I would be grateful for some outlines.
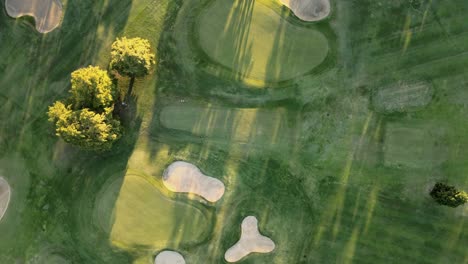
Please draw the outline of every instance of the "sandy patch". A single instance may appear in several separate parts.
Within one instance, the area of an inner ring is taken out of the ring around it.
[[[0,177],[0,220],[2,219],[8,207],[10,199],[11,193],[10,187],[8,183],[4,178]]]
[[[36,27],[37,31],[41,33],[46,33],[51,31],[58,27],[61,23],[63,13],[63,9],[60,0],[6,0],[5,5],[8,15],[9,15],[15,18],[23,16],[31,16],[35,19]]]
[[[163,177],[163,183],[168,189],[174,192],[192,193],[201,196],[211,202],[216,202],[223,196],[225,189],[224,184],[218,179],[205,175],[195,166],[186,162],[178,161],[171,164],[165,171]]]
[[[185,260],[181,254],[177,252],[173,251],[162,251],[156,256],[154,264],[184,264],[186,263]]]
[[[275,243],[269,238],[260,234],[258,227],[258,220],[253,216],[247,216],[243,221],[241,227],[241,237],[239,241],[233,246],[226,251],[225,256],[226,261],[231,262],[236,262],[253,252],[260,253],[269,253],[275,249]]]
[[[307,21],[318,21],[323,19],[327,17],[330,13],[331,8],[329,0],[280,0],[282,4],[290,8],[295,15],[302,20]]]

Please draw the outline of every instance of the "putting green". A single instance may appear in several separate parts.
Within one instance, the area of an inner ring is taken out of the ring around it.
[[[260,1],[251,1],[229,0],[227,1],[214,1],[201,13],[198,25],[199,43],[203,50],[211,59],[232,70],[235,77],[251,85],[259,85],[286,80],[306,74],[324,61],[329,51],[328,41],[322,33],[316,30],[292,24]]]
[[[207,232],[210,221],[201,210],[187,204],[175,201],[168,198],[164,197],[153,183],[141,176],[131,175],[127,175],[123,182],[116,180],[107,186],[97,203],[95,209],[100,223],[106,232],[110,233],[110,239],[113,244],[121,248],[133,248],[137,246],[144,246],[154,248],[162,247],[166,246],[169,241],[172,243],[195,243],[204,239]]]

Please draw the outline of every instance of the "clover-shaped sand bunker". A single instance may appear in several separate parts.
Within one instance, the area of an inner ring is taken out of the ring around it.
[[[198,195],[211,202],[216,202],[223,196],[225,189],[224,184],[219,180],[203,174],[197,167],[187,162],[178,161],[171,164],[165,171],[163,177],[163,183],[168,189],[174,192],[190,193]]]
[[[63,8],[60,0],[6,0],[5,5],[8,15],[15,18],[23,16],[32,16],[35,20],[37,32],[44,33],[50,32],[59,26],[61,22],[63,12]]]
[[[184,258],[180,253],[173,251],[166,250],[161,252],[156,256],[154,264],[184,264],[186,263]]]
[[[280,0],[282,4],[290,8],[295,15],[302,20],[307,21],[318,21],[323,19],[327,17],[330,13],[331,8],[329,0]]]
[[[4,178],[0,177],[0,220],[2,219],[8,207],[10,199],[11,192],[10,187],[8,183]]]
[[[243,221],[241,227],[241,236],[239,241],[233,246],[226,251],[225,256],[226,261],[231,262],[236,262],[240,260],[251,253],[269,253],[275,249],[275,243],[269,238],[260,234],[258,227],[258,220],[253,216],[247,216]]]

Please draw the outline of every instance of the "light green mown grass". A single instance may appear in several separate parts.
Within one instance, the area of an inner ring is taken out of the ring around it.
[[[435,181],[446,181],[462,189],[468,189],[467,65],[468,3],[464,0],[442,1],[333,1],[333,17],[318,23],[306,23],[290,15],[288,9],[273,1],[151,0],[81,0],[64,2],[65,14],[62,27],[46,35],[38,34],[28,18],[12,19],[5,14],[4,2],[0,1],[0,170],[12,187],[11,207],[0,223],[0,263],[48,263],[42,259],[81,264],[151,264],[157,251],[169,249],[181,252],[190,264],[226,263],[222,255],[239,239],[242,219],[250,214],[258,217],[261,232],[274,240],[278,247],[271,254],[251,254],[242,264],[285,263],[303,264],[316,263],[466,263],[468,259],[467,207],[447,208],[436,205],[427,193]],[[105,68],[108,64],[110,45],[116,36],[148,38],[156,50],[158,64],[148,77],[136,80],[129,108],[124,114],[125,135],[110,153],[89,153],[67,146],[56,138],[45,114],[48,105],[68,94],[70,73],[80,67],[95,64]],[[199,197],[167,191],[161,180],[164,169],[177,159],[189,162],[225,183],[226,191],[221,200],[211,205]],[[383,89],[401,81],[423,81],[431,86],[431,100],[409,111],[405,107],[421,94],[407,94],[405,101],[394,102]],[[372,96],[383,91],[382,104],[398,104],[399,112],[375,111]],[[316,58],[311,52],[324,45],[328,51]],[[263,89],[252,89],[252,82]]]
[[[103,195],[97,203],[95,210],[97,210],[96,215],[99,221],[108,221],[111,223],[104,223],[105,231],[109,233],[111,242],[118,247],[127,248],[142,246],[156,249],[159,247],[163,247],[172,241],[177,241],[180,243],[196,243],[205,238],[211,220],[205,216],[202,211],[189,205],[171,200],[166,197],[149,181],[142,176],[126,175],[122,183],[115,181],[106,186]]]
[[[231,69],[243,81],[259,87],[265,83],[284,81],[307,73],[323,62],[329,51],[328,40],[320,31],[292,24],[261,1],[243,1],[231,0],[227,2],[214,1],[201,12],[198,24],[198,39],[202,48],[211,59]]]
[[[161,125],[166,128],[188,132],[194,135],[218,142],[222,143],[238,144],[242,144],[249,148],[261,148],[277,150],[290,150],[290,148],[298,139],[298,129],[295,125],[297,117],[293,116],[285,109],[278,108],[270,110],[266,109],[250,108],[239,109],[231,108],[225,108],[215,105],[206,107],[184,104],[166,106],[161,110],[160,117]]]
[[[423,125],[413,123],[400,123],[388,122],[386,129],[386,134],[384,140],[385,143],[383,147],[384,162],[386,166],[403,166],[421,168],[428,166],[438,166],[447,159],[447,153],[444,127],[429,124]]]

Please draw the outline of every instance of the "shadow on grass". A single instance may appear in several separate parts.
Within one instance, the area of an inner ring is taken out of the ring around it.
[[[40,246],[30,242],[47,240],[60,246],[73,263],[127,263],[133,258],[126,253],[117,251],[109,245],[107,236],[95,228],[92,223],[92,208],[94,204],[94,198],[102,185],[112,174],[123,180],[127,162],[133,150],[141,122],[134,111],[126,112],[121,118],[127,130],[123,137],[109,153],[95,154],[75,149],[58,141],[46,116],[47,107],[57,100],[66,96],[69,89],[71,72],[81,67],[96,63],[102,50],[110,50],[110,43],[125,27],[133,4],[132,0],[117,0],[101,1],[84,0],[80,1],[67,1],[64,6],[64,17],[62,26],[44,36],[36,32],[29,18],[12,19],[4,13],[4,0],[0,4],[0,46],[0,81],[2,102],[0,115],[1,155],[16,153],[24,157],[27,167],[32,173],[31,186],[47,186],[47,192],[41,193],[34,189],[30,191],[29,197],[30,203],[24,212],[21,233],[18,240],[14,242],[18,258],[28,260],[25,252]]]

